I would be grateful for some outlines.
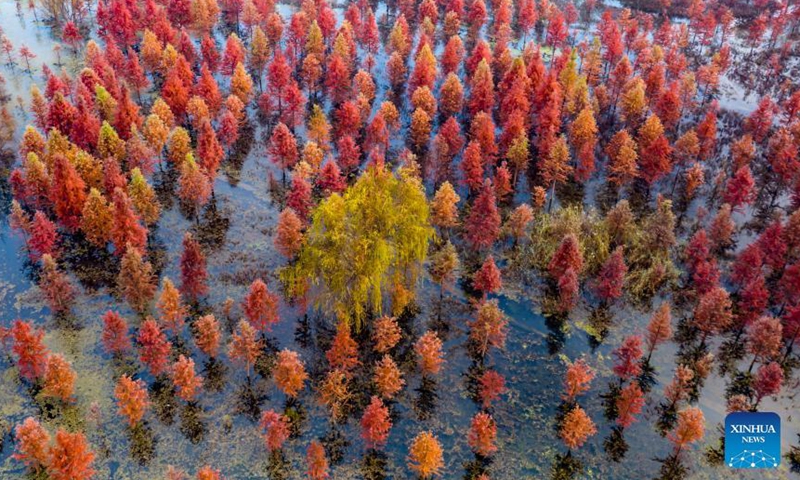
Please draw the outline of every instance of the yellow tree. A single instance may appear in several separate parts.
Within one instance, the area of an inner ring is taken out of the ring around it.
[[[113,223],[113,215],[112,208],[103,196],[96,188],[92,188],[87,198],[82,211],[81,225],[81,229],[89,242],[100,248],[105,248],[111,237],[111,230]]]
[[[429,209],[420,180],[403,167],[396,173],[386,170],[382,164],[374,164],[342,195],[335,193],[322,201],[315,211],[296,265],[285,270],[282,276],[290,292],[296,295],[305,294],[306,286],[310,285],[312,299],[316,306],[335,313],[340,321],[351,323],[360,328],[368,311],[382,313],[384,295],[401,287],[412,292],[426,256],[428,245],[434,234],[429,221]]]
[[[431,202],[431,223],[441,228],[446,229],[456,226],[458,223],[458,217],[457,204],[460,198],[450,183],[446,181],[439,188]]]
[[[128,187],[128,194],[135,209],[146,225],[153,225],[158,221],[160,214],[160,205],[156,197],[156,194],[153,188],[146,180],[138,168],[134,168],[131,172],[131,178]]]
[[[240,62],[235,67],[231,81],[231,93],[239,98],[244,104],[248,103],[253,87],[253,81],[251,77],[247,72],[243,64]]]
[[[573,169],[569,164],[569,151],[565,136],[561,135],[551,144],[548,151],[541,160],[540,167],[540,174],[544,183],[551,186],[551,192],[550,205],[552,205],[552,199],[555,192],[556,183],[565,183]]]
[[[619,187],[630,183],[638,174],[636,143],[625,128],[616,133],[606,147],[606,153],[609,158],[607,169],[607,176],[609,181]]]

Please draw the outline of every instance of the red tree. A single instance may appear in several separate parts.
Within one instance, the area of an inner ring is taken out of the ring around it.
[[[658,345],[665,342],[670,339],[672,335],[671,316],[671,308],[669,302],[663,302],[653,315],[647,327],[647,331],[645,336],[648,352],[646,362],[650,362],[649,361],[653,352]]]
[[[749,166],[745,165],[735,172],[733,176],[728,179],[723,196],[723,200],[730,205],[733,209],[738,210],[742,207],[750,204],[755,198],[755,181]]]
[[[262,415],[260,425],[265,432],[263,436],[267,449],[271,452],[277,451],[281,449],[284,443],[290,436],[290,431],[289,418],[282,414],[277,413],[273,410],[266,410]]]
[[[114,311],[108,310],[103,316],[103,324],[102,341],[106,352],[112,354],[121,354],[131,349],[132,347],[130,336],[128,330],[128,325],[124,318]]]
[[[325,480],[330,478],[329,469],[329,463],[323,446],[318,440],[313,440],[309,445],[306,452],[306,461],[308,465],[308,475],[311,480]]]
[[[548,265],[548,271],[551,277],[556,280],[560,279],[566,271],[571,268],[577,273],[581,271],[583,267],[583,258],[577,237],[573,234],[566,234],[562,240],[558,248],[551,259]]]
[[[341,323],[329,349],[325,354],[331,368],[348,372],[360,364],[358,357],[358,345],[351,335],[349,327],[345,324]]]
[[[50,193],[56,215],[61,224],[69,231],[73,231],[79,227],[86,194],[86,185],[71,162],[64,155],[56,154],[53,163],[52,186]]]
[[[166,336],[160,329],[155,320],[150,317],[143,322],[138,334],[137,339],[140,346],[139,350],[140,360],[146,365],[153,376],[158,376],[165,372],[167,368],[172,344],[168,341]]]
[[[755,378],[753,382],[753,388],[756,394],[757,406],[764,397],[778,394],[783,384],[784,378],[783,368],[776,362],[772,362],[761,366],[758,370]]]
[[[721,332],[731,324],[732,318],[730,297],[727,291],[721,287],[716,287],[701,296],[694,311],[693,320],[694,325],[701,331],[703,343],[708,336]]]
[[[75,299],[76,292],[67,275],[59,270],[54,259],[49,254],[45,254],[42,258],[42,270],[39,285],[50,308],[54,314],[61,314],[69,311]]]
[[[260,279],[256,279],[251,285],[249,291],[244,300],[243,305],[243,309],[248,320],[255,329],[261,332],[271,331],[272,326],[276,324],[280,321],[278,310],[278,297],[274,293],[270,292],[266,284]]]
[[[617,413],[616,424],[623,428],[626,428],[633,424],[637,419],[634,417],[641,412],[645,402],[642,390],[637,382],[632,382],[621,390],[615,401]]]
[[[623,381],[636,377],[643,371],[640,363],[643,353],[641,348],[642,340],[641,336],[637,335],[632,335],[625,338],[620,346],[613,351],[615,362],[613,368],[614,373]]]
[[[140,224],[139,218],[134,211],[131,200],[122,188],[115,188],[113,196],[114,218],[111,230],[111,238],[115,248],[114,253],[121,256],[126,252],[128,245],[141,253],[144,253],[145,248],[147,241],[147,229]]]
[[[480,192],[473,205],[465,224],[466,230],[465,237],[467,241],[473,249],[484,249],[490,247],[499,236],[501,220],[497,207],[494,190],[490,180],[486,179]]]
[[[557,285],[559,295],[558,310],[563,313],[569,313],[574,307],[578,299],[580,287],[577,271],[570,267],[558,278]]]
[[[301,176],[297,175],[292,180],[291,189],[287,197],[287,206],[295,211],[302,220],[306,221],[313,205],[312,192],[312,188],[309,182]]]
[[[392,426],[392,422],[390,418],[389,411],[380,398],[376,396],[372,396],[370,404],[367,406],[361,419],[361,436],[368,448],[373,448],[377,449],[381,448],[386,444],[390,430]]]
[[[289,398],[296,398],[300,391],[304,388],[305,382],[308,378],[305,368],[296,351],[285,349],[278,353],[276,364],[273,370],[273,378],[278,388],[284,392]]]
[[[413,347],[418,357],[420,369],[425,376],[436,374],[440,371],[443,362],[442,341],[434,331],[426,331],[419,339]]]
[[[184,295],[191,301],[196,301],[201,297],[207,294],[209,288],[207,283],[208,275],[206,268],[206,258],[202,251],[200,244],[195,240],[191,234],[187,232],[184,236],[183,243],[183,251],[180,259],[181,279],[180,291]]]
[[[95,455],[90,449],[84,434],[80,432],[71,433],[60,429],[55,434],[55,442],[50,449],[50,462],[48,466],[49,478],[53,480],[65,480],[90,479],[95,473],[92,467]]]
[[[49,220],[43,212],[37,210],[30,225],[27,244],[29,248],[29,257],[33,262],[37,262],[43,254],[48,254],[52,257],[58,257],[55,251],[58,240],[58,235],[55,224]]]
[[[593,369],[582,359],[568,364],[564,379],[564,387],[565,391],[561,398],[570,403],[574,402],[578,396],[588,391],[591,383],[595,376]]]
[[[63,355],[59,354],[51,354],[48,359],[42,386],[42,393],[44,396],[56,398],[63,402],[71,402],[75,386],[75,382],[77,375]]]
[[[250,369],[255,362],[262,348],[262,342],[256,338],[256,330],[246,320],[242,319],[237,325],[237,329],[232,335],[229,353],[232,360],[237,363],[245,365],[248,377],[250,373]]]
[[[203,382],[203,378],[195,373],[195,364],[193,360],[181,354],[177,361],[172,365],[171,372],[173,383],[177,389],[177,395],[184,400],[188,402],[194,401],[198,391],[202,388]]]
[[[126,418],[130,427],[136,426],[142,419],[149,404],[149,399],[145,383],[141,380],[134,380],[127,375],[122,375],[118,381],[114,391],[114,395],[117,402],[119,414]]]
[[[500,396],[506,392],[505,381],[504,376],[493,370],[486,370],[481,376],[478,381],[478,396],[484,408],[489,408],[493,402],[499,400]]]
[[[219,351],[221,334],[219,324],[213,314],[209,314],[201,317],[197,320],[196,325],[195,342],[198,348],[205,354],[212,358],[216,357]]]
[[[279,123],[275,128],[270,139],[270,143],[268,151],[273,162],[282,168],[285,180],[286,169],[292,168],[298,160],[298,152],[295,137],[284,123]]]
[[[488,457],[497,451],[496,441],[497,433],[497,427],[493,418],[488,413],[478,412],[472,419],[470,429],[468,436],[468,443],[470,447],[474,452],[483,457]]]
[[[617,299],[623,294],[624,280],[628,270],[624,260],[623,247],[619,245],[609,257],[603,265],[596,280],[596,291],[601,300],[606,301]]]
[[[484,262],[480,269],[473,275],[473,287],[477,290],[482,293],[484,298],[485,298],[487,294],[498,292],[502,286],[501,273],[499,269],[496,265],[493,256],[489,255]]]
[[[17,365],[20,375],[25,379],[33,381],[42,377],[45,372],[49,353],[42,341],[44,335],[44,331],[40,329],[34,329],[31,323],[20,320],[15,320],[11,329],[11,336],[13,340],[12,352],[17,356]]]
[[[50,463],[50,453],[48,447],[50,440],[50,435],[38,421],[32,417],[27,417],[24,421],[15,428],[15,440],[16,444],[15,451],[13,458],[22,462],[30,468],[36,471],[40,471]]]

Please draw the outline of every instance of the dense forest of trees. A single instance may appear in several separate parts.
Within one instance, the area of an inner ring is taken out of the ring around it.
[[[37,63],[36,52],[0,31],[0,149],[8,153],[9,225],[22,239],[26,264],[52,319],[18,319],[0,328],[3,361],[37,408],[13,426],[13,458],[35,478],[70,480],[93,478],[100,449],[86,438],[72,353],[52,351],[44,340],[46,329],[99,325],[97,344],[109,365],[115,415],[129,433],[131,455],[144,465],[159,453],[152,422],[170,423],[177,408],[182,432],[192,443],[202,442],[208,427],[203,405],[231,385],[245,405],[238,413],[260,429],[270,478],[285,478],[287,448],[302,447],[307,478],[333,478],[347,440],[323,437],[298,445],[305,401],[321,404],[333,429],[350,422],[359,428],[365,478],[384,478],[403,397],[417,384],[421,404],[430,399],[449,365],[451,329],[465,329],[462,347],[470,358],[468,430],[458,432],[475,458],[455,474],[440,436],[422,412],[400,459],[406,476],[495,479],[493,460],[510,434],[496,414],[509,388],[497,365],[509,338],[509,320],[502,299],[513,292],[546,317],[548,353],[558,355],[579,319],[590,336],[585,355],[563,361],[563,389],[552,426],[563,445],[550,460],[552,478],[581,478],[585,467],[580,450],[601,431],[608,462],[620,462],[629,450],[624,431],[645,420],[672,446],[653,477],[683,479],[694,466],[685,452],[715,431],[704,418],[701,399],[709,375],[724,378],[727,411],[754,411],[795,384],[800,332],[800,93],[794,77],[800,8],[788,1],[756,0],[757,9],[729,1],[644,2],[646,11],[606,7],[593,0],[578,3],[525,0],[398,0],[389,2],[304,0],[285,5],[267,0],[40,0],[27,6],[71,63]],[[217,300],[215,275],[207,266],[220,241],[204,233],[217,208],[223,181],[235,188],[244,163],[264,159],[259,185],[280,213],[268,232],[281,266],[268,276],[249,273],[242,297]],[[189,219],[171,274],[154,240],[168,211]],[[759,99],[745,115],[724,107],[731,82],[754,82]],[[306,330],[311,321],[317,357],[272,330],[287,323]],[[112,295],[115,306],[98,319],[80,318],[80,303],[90,295]],[[13,107],[5,77],[34,78],[29,96]],[[668,341],[677,344],[673,370],[658,372],[652,355]],[[222,479],[226,473],[200,459],[191,471],[197,479]],[[706,464],[720,465],[723,451],[714,439],[703,444]],[[454,325],[454,302],[470,311],[464,325]],[[79,267],[88,259],[103,267],[100,280]],[[189,478],[184,465],[162,473],[169,479]],[[620,338],[603,357],[592,354],[610,338]],[[588,395],[602,397],[602,412],[588,409]],[[789,463],[800,469],[800,448],[792,447]],[[264,388],[286,403],[264,402]],[[656,413],[645,418],[646,401]]]

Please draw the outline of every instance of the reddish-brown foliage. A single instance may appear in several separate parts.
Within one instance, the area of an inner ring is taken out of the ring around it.
[[[613,370],[616,375],[622,380],[627,380],[638,376],[642,371],[640,360],[643,354],[641,348],[642,338],[638,335],[632,335],[625,338],[620,346],[612,352],[615,359]]]
[[[64,402],[71,402],[74,391],[77,375],[63,355],[59,354],[52,354],[48,356],[42,387],[42,394],[46,396],[56,398]]]
[[[39,470],[47,466],[50,462],[50,453],[48,447],[50,440],[50,435],[38,421],[32,417],[28,417],[15,428],[15,440],[16,444],[15,451],[13,458],[22,462],[30,468],[34,470]]]
[[[635,415],[640,413],[645,403],[642,390],[637,382],[632,382],[620,391],[615,401],[615,405],[617,412],[616,424],[625,429],[636,421]]]
[[[572,269],[577,273],[581,271],[583,267],[583,257],[577,237],[573,234],[568,234],[562,240],[558,248],[551,259],[548,265],[548,271],[553,279],[559,280],[568,269]]]
[[[69,231],[73,231],[79,227],[86,195],[86,188],[85,183],[72,164],[65,156],[59,154],[54,157],[53,163],[52,186],[50,196],[57,217],[63,226]]]
[[[606,301],[614,300],[622,296],[625,276],[628,270],[624,260],[623,247],[619,245],[603,265],[596,279],[596,285],[595,289],[601,300]]]
[[[272,326],[278,323],[279,319],[278,308],[278,297],[274,293],[270,292],[266,284],[260,279],[256,279],[251,285],[249,291],[244,300],[243,305],[243,309],[248,320],[254,328],[260,332],[264,332],[271,331]]]
[[[402,333],[395,317],[384,316],[377,319],[373,324],[372,338],[374,342],[374,348],[377,353],[387,353],[399,342],[402,337]]]
[[[280,214],[278,221],[274,243],[277,250],[284,256],[291,259],[298,253],[302,245],[303,234],[302,233],[302,222],[295,212],[290,208],[286,208]]]
[[[482,301],[478,307],[476,319],[470,323],[470,339],[475,343],[478,353],[482,356],[486,355],[490,347],[501,349],[504,347],[506,338],[508,321],[499,306],[497,300],[493,300],[487,301]]]
[[[305,368],[297,353],[284,348],[278,355],[277,361],[273,371],[273,377],[277,387],[286,395],[293,398],[297,396],[304,387],[305,382],[308,378]]]
[[[345,410],[345,406],[352,396],[349,390],[349,383],[350,375],[340,370],[329,370],[318,388],[320,402],[329,409],[333,422],[340,420]]]
[[[466,232],[465,238],[473,249],[484,249],[490,247],[499,236],[501,221],[496,202],[494,189],[490,180],[486,179],[473,205],[465,225]]]
[[[120,354],[126,352],[132,348],[130,337],[128,330],[128,325],[124,318],[114,311],[108,310],[103,316],[103,325],[102,342],[107,353],[114,354]]]
[[[140,360],[146,365],[153,376],[158,376],[165,372],[167,368],[172,345],[167,339],[166,335],[162,332],[154,319],[148,317],[141,325],[137,339],[140,346],[139,351]]]
[[[311,480],[324,480],[330,478],[329,469],[329,463],[323,446],[318,440],[313,440],[309,445],[306,452],[306,461],[308,465],[308,475]]]
[[[231,359],[245,366],[249,376],[250,369],[255,362],[261,350],[261,341],[256,339],[257,331],[245,320],[241,320],[238,324],[237,329],[232,336],[229,353]]]
[[[117,278],[117,286],[122,295],[132,308],[140,313],[145,311],[153,298],[156,290],[155,280],[150,262],[145,262],[136,248],[129,247],[122,259],[120,271]]]
[[[580,286],[577,272],[570,266],[558,279],[557,285],[558,291],[558,303],[557,307],[560,312],[565,313],[570,312],[577,302],[579,294]]]
[[[331,345],[326,353],[326,357],[332,369],[337,369],[348,372],[360,364],[358,357],[358,345],[352,337],[350,333],[350,329],[344,322],[340,323]]]
[[[777,358],[782,346],[783,333],[782,330],[782,325],[779,319],[769,316],[762,316],[749,325],[747,329],[747,351],[754,356],[753,363],[757,361],[764,363]]]
[[[565,391],[562,398],[568,402],[572,402],[580,395],[588,391],[590,387],[590,382],[595,378],[595,373],[587,363],[582,359],[569,364],[566,371],[564,379],[564,387]]]
[[[48,254],[42,255],[42,272],[40,278],[40,287],[51,309],[54,314],[59,314],[67,312],[73,304],[76,295],[75,290],[66,274],[58,270],[55,260]]]
[[[67,480],[90,479],[95,473],[92,467],[95,455],[90,449],[84,434],[80,432],[71,433],[60,429],[56,432],[54,444],[50,447],[50,461],[48,465],[49,478],[53,480]]]
[[[489,255],[484,262],[479,270],[473,275],[473,287],[477,290],[482,293],[484,298],[491,293],[497,293],[502,286],[501,274],[500,269],[496,266],[493,255]]]
[[[267,449],[271,452],[277,451],[281,449],[284,443],[290,437],[289,418],[282,414],[277,413],[273,410],[268,410],[263,412],[260,422],[260,426],[265,432],[263,436]]]
[[[191,234],[187,232],[184,237],[183,242],[183,252],[180,259],[181,277],[181,283],[180,290],[190,301],[196,301],[201,297],[208,293],[208,286],[207,282],[208,274],[206,268],[206,258],[202,251],[200,244],[195,240]]]
[[[703,439],[705,426],[705,419],[701,409],[697,407],[689,407],[677,413],[678,419],[675,428],[669,433],[667,437],[674,445],[676,454],[680,452],[685,446]]]
[[[733,176],[728,180],[723,197],[723,200],[735,210],[739,210],[744,206],[749,205],[755,198],[755,181],[753,177],[749,166],[743,166],[735,172]]]
[[[665,342],[670,339],[672,335],[671,316],[671,305],[667,302],[663,302],[653,315],[647,327],[647,331],[645,335],[645,339],[648,350],[648,361],[653,352],[658,345]]]
[[[161,314],[160,319],[165,328],[170,331],[173,335],[178,336],[182,332],[187,311],[181,301],[180,295],[177,289],[169,278],[164,278],[162,291],[156,306]]]
[[[131,200],[122,188],[115,188],[113,195],[113,222],[111,232],[111,239],[114,245],[116,255],[124,255],[129,245],[141,253],[144,252],[147,241],[147,230],[140,224],[139,217],[135,214]]]
[[[272,134],[268,151],[274,163],[279,166],[284,170],[292,168],[298,160],[298,152],[295,137],[284,123],[279,123],[275,128]]]
[[[220,471],[214,469],[210,466],[206,465],[198,470],[197,475],[197,480],[222,480],[222,477]]]
[[[40,329],[34,329],[31,323],[16,319],[11,329],[11,336],[13,340],[12,352],[17,356],[17,365],[20,375],[25,379],[33,381],[42,377],[46,371],[47,359],[49,353],[42,341],[44,335],[44,331]]]
[[[405,383],[401,372],[392,358],[387,353],[375,366],[375,371],[373,380],[381,397],[388,400],[394,397],[403,387]]]
[[[372,396],[370,404],[367,406],[361,419],[361,436],[368,448],[381,448],[386,444],[392,425],[389,413],[389,409],[384,405],[380,398],[376,396]]]
[[[30,259],[35,262],[39,260],[44,254],[48,254],[52,257],[57,257],[56,251],[56,245],[58,241],[58,235],[55,224],[49,220],[43,212],[37,210],[35,214],[28,230],[29,237],[27,241]]]
[[[443,362],[442,342],[435,331],[426,331],[414,345],[414,349],[417,355],[420,369],[424,376],[437,374],[440,370]]]
[[[114,395],[117,403],[119,414],[125,417],[130,427],[133,427],[141,421],[149,405],[149,397],[145,383],[140,379],[134,380],[127,375],[122,375],[118,381],[114,391]]]
[[[493,418],[487,413],[479,412],[472,419],[470,429],[468,436],[468,443],[471,449],[480,456],[489,457],[497,451],[496,441],[497,433],[497,427]]]
[[[208,314],[203,316],[198,319],[195,325],[195,342],[198,348],[205,354],[212,358],[216,358],[218,354],[220,345],[220,339],[221,335],[219,323],[216,319],[213,314]]]
[[[489,408],[494,401],[499,400],[500,396],[506,392],[505,379],[501,374],[493,370],[486,370],[481,376],[478,381],[478,396],[484,408]]]
[[[312,186],[306,179],[300,176],[295,176],[292,180],[291,189],[287,196],[287,206],[296,212],[299,217],[302,221],[306,221],[313,206],[312,191]]]
[[[693,320],[694,325],[703,333],[703,339],[709,335],[713,335],[722,331],[730,325],[733,319],[731,310],[732,304],[730,297],[727,291],[721,287],[716,287],[701,296],[697,305],[694,311]]]
[[[593,435],[597,432],[594,422],[591,419],[581,407],[577,405],[565,415],[560,431],[560,436],[566,446],[571,450],[579,448]]]
[[[173,383],[177,389],[177,395],[188,402],[192,402],[203,385],[203,378],[196,374],[194,361],[181,354],[177,361],[172,365],[171,372]]]
[[[784,371],[780,364],[776,362],[772,362],[768,364],[763,365],[759,368],[753,381],[753,389],[755,390],[757,402],[766,396],[775,395],[779,393],[784,381]]]

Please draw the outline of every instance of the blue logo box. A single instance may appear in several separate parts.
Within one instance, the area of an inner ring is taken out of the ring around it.
[[[770,412],[735,412],[727,415],[725,422],[725,462],[728,467],[740,469],[758,469],[777,468],[781,460],[780,418],[778,414]]]

